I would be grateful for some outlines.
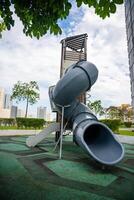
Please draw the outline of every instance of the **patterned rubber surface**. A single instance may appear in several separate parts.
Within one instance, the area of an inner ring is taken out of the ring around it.
[[[125,157],[122,162],[115,166],[104,169],[87,155],[83,152],[81,148],[75,145],[71,140],[72,138],[68,136],[64,138],[63,147],[63,156],[62,160],[58,160],[58,150],[54,152],[53,150],[54,146],[54,140],[53,136],[49,137],[37,147],[30,149],[25,145],[26,137],[18,136],[20,137],[0,137],[0,200],[25,200],[23,199],[32,200],[112,200],[116,199],[123,200],[134,200],[134,146],[125,144]]]

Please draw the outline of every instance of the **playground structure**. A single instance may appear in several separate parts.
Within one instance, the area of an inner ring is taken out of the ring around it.
[[[103,123],[99,122],[97,118],[87,106],[82,103],[78,99],[79,96],[89,90],[96,81],[98,76],[98,71],[95,65],[89,62],[88,62],[83,59],[74,63],[67,63],[72,65],[70,67],[66,66],[63,71],[61,69],[61,78],[56,85],[50,88],[49,94],[52,110],[58,113],[61,117],[61,125],[58,123],[51,125],[48,129],[44,129],[42,132],[35,136],[30,136],[26,142],[28,146],[33,147],[35,146],[45,138],[47,134],[56,131],[60,133],[59,140],[60,138],[60,159],[62,154],[62,136],[65,129],[64,124],[64,119],[66,119],[73,133],[73,141],[77,144],[94,159],[103,165],[114,165],[120,161],[121,161],[124,155],[124,149],[121,143],[119,143],[112,131]]]
[[[73,134],[75,142],[85,150],[88,154],[92,156],[95,160],[104,165],[113,165],[119,162],[123,158],[124,154],[124,150],[122,144],[117,141],[114,135],[110,129],[105,125],[103,123],[99,122],[95,115],[91,111],[91,110],[82,103],[79,102],[76,98],[83,92],[85,92],[90,89],[92,85],[96,82],[98,75],[98,71],[95,65],[86,61],[79,61],[79,62],[70,66],[66,71],[64,75],[58,82],[55,87],[52,88],[50,94],[50,101],[54,104],[55,108],[58,112],[62,114],[62,129],[63,131],[63,117],[66,118],[72,127]],[[38,139],[42,133],[36,136],[32,136],[26,141],[29,146],[31,140],[31,146],[34,146],[44,138],[46,134],[44,134],[40,141]],[[61,131],[61,142],[62,140],[62,136],[63,132]],[[57,126],[57,131],[59,128]]]
[[[117,163],[122,159],[124,155],[124,151],[123,147],[116,139],[114,135],[110,129],[105,125],[103,123],[99,122],[95,115],[91,111],[91,110],[82,103],[81,103],[76,99],[81,93],[85,92],[90,89],[92,85],[96,82],[98,75],[98,71],[95,65],[86,61],[79,61],[79,62],[70,66],[66,71],[63,77],[59,81],[56,85],[51,92],[50,97],[51,101],[53,101],[58,112],[62,113],[61,107],[64,110],[64,117],[67,118],[72,127],[73,134],[74,138],[74,141],[96,160],[102,164],[107,165],[113,165]]]
[[[60,78],[62,77],[69,66],[76,63],[77,62],[81,60],[87,60],[87,42],[88,36],[85,32],[85,34],[82,34],[69,37],[65,38],[61,40],[61,59],[60,74]],[[79,101],[85,104],[86,104],[86,93],[82,93],[78,98]],[[55,139],[56,143],[58,141],[60,136],[60,132],[58,130],[55,135]],[[61,121],[61,117],[57,111],[56,110],[57,115],[56,113],[57,118],[56,121],[59,122]],[[53,107],[52,105],[52,110],[54,111]],[[68,124],[67,127],[68,129]],[[51,88],[50,89],[51,91]]]

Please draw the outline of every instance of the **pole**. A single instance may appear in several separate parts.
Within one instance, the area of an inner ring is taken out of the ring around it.
[[[59,159],[61,159],[62,155],[62,144],[63,136],[63,132],[64,126],[63,128],[64,124],[64,106],[62,106],[62,115],[61,124],[60,137],[60,148],[59,155]]]

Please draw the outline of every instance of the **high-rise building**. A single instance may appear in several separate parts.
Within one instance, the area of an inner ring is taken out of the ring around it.
[[[17,117],[24,117],[25,116],[25,112],[21,109],[17,109]]]
[[[0,109],[3,109],[4,107],[4,97],[5,93],[4,95],[4,89],[2,88],[0,88]]]
[[[10,117],[12,118],[16,118],[17,117],[17,113],[18,107],[16,106],[11,106],[11,110]]]
[[[37,110],[37,118],[44,119],[46,119],[46,107],[38,107]]]
[[[131,89],[132,104],[133,110],[134,108],[134,0],[126,0],[125,3],[125,10],[126,26],[127,38],[128,50],[129,66],[130,73]]]
[[[10,118],[10,109],[6,108],[4,108],[4,103],[5,95],[4,88],[0,88],[0,118]]]
[[[46,115],[46,121],[51,121],[51,115],[49,111]]]
[[[5,94],[4,99],[4,108],[6,109],[10,109],[12,105],[11,96],[9,94]]]

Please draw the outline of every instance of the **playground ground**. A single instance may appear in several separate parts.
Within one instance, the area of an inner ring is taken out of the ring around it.
[[[58,160],[58,151],[53,152],[54,144],[54,136],[52,135],[36,147],[31,149],[27,147],[25,143],[27,136],[12,136],[0,137],[0,200],[25,200],[23,199],[32,200],[116,200],[134,200],[134,145],[124,144],[125,150],[125,157],[122,162],[115,166],[102,170],[100,166],[86,154],[85,154],[81,148],[72,143],[72,139],[71,136],[65,136],[63,144],[63,156],[62,160]]]

